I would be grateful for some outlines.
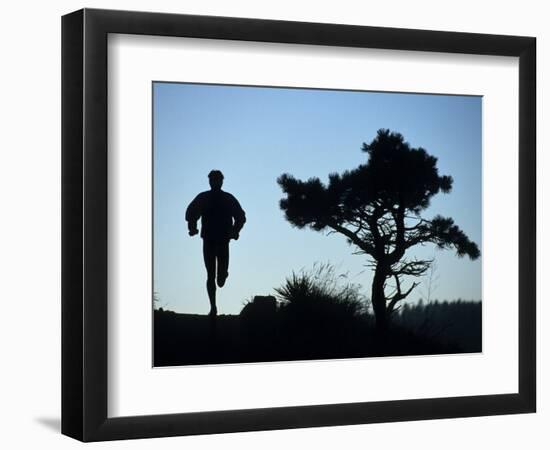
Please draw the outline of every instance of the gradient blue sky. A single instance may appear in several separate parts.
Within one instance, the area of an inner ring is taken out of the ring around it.
[[[316,176],[327,182],[329,173],[353,168],[366,161],[366,154],[360,151],[363,142],[370,142],[381,127],[402,133],[411,146],[420,146],[437,157],[440,174],[451,175],[455,181],[452,192],[434,197],[431,206],[424,214],[428,219],[437,214],[451,217],[481,247],[481,97],[229,86],[154,82],[153,86],[154,230],[154,288],[160,299],[160,305],[177,312],[208,313],[209,307],[206,291],[201,238],[188,236],[184,215],[187,205],[198,193],[209,189],[207,175],[211,169],[221,169],[225,176],[224,189],[237,197],[247,214],[247,222],[238,241],[231,241],[229,277],[225,287],[218,291],[218,309],[221,314],[238,313],[246,300],[255,295],[269,295],[294,271],[311,268],[315,262],[330,262],[353,283],[361,284],[365,294],[369,296],[372,277],[364,256],[354,256],[350,247],[341,236],[294,228],[286,221],[278,204],[283,195],[275,179],[284,172],[303,179]],[[466,258],[457,258],[452,251],[436,251],[432,245],[410,250],[408,256],[436,257],[438,280],[431,298],[446,299],[481,299],[481,259],[473,262]],[[423,282],[410,296],[408,301],[417,301],[426,290],[426,277]]]

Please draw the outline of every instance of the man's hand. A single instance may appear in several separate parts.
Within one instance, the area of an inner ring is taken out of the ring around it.
[[[238,240],[239,238],[239,232],[234,230],[233,229],[230,235],[230,239]]]
[[[189,228],[189,236],[193,236],[197,234],[198,234],[198,230],[195,226],[195,228]]]

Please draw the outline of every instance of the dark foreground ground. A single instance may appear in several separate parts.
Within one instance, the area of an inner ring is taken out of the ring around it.
[[[365,315],[343,323],[333,316],[313,317],[303,320],[260,309],[252,314],[222,315],[213,320],[204,315],[180,314],[169,311],[154,310],[154,366],[163,366],[302,360],[363,357],[468,353],[481,351],[481,304],[465,303],[457,306],[456,302],[443,308],[409,310],[398,319],[386,336],[380,337],[374,331],[372,319]]]

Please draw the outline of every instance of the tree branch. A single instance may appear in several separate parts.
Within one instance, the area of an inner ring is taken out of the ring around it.
[[[422,276],[429,268],[433,260],[420,260],[416,259],[412,261],[407,261],[405,260],[398,263],[397,267],[393,267],[392,270],[393,274],[399,275]]]
[[[393,274],[396,281],[396,294],[389,298],[390,302],[387,306],[387,310],[389,314],[393,313],[396,305],[398,302],[406,298],[412,291],[414,289],[420,284],[415,281],[406,292],[402,292],[401,288],[400,277],[398,274]]]
[[[348,238],[352,242],[362,250],[366,253],[374,257],[374,249],[367,243],[363,240],[354,232],[348,229],[343,226],[331,221],[327,225],[334,230],[342,234]]]

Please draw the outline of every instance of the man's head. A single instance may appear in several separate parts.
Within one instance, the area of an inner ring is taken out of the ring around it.
[[[209,181],[210,187],[211,185],[212,190],[221,190],[222,184],[223,186],[223,181],[224,177],[222,172],[218,170],[212,170],[208,175]]]

